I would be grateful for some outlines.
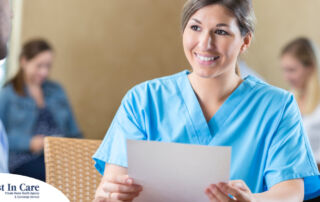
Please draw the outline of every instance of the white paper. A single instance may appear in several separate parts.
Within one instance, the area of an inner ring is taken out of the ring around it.
[[[128,175],[133,178],[135,182],[143,186],[143,190],[138,197],[133,201],[142,202],[200,202],[209,201],[208,197],[204,194],[206,188],[212,183],[225,182],[229,181],[229,176],[231,153],[231,147],[201,146],[197,145],[170,143],[143,141],[127,140],[128,167]]]

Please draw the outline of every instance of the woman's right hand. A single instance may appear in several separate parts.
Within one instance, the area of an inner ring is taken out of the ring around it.
[[[46,136],[42,135],[36,135],[31,139],[30,144],[30,149],[32,153],[39,153],[43,150],[44,146],[44,137]]]
[[[96,191],[94,202],[118,202],[125,201],[129,202],[131,201],[139,195],[142,190],[142,186],[140,185],[134,184],[134,182],[132,178],[131,178],[127,175],[108,175],[104,176],[97,190]]]

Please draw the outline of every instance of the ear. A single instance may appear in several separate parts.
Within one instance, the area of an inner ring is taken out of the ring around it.
[[[244,53],[250,45],[252,40],[252,34],[250,31],[249,34],[248,32],[244,38],[243,36],[243,43],[240,50],[240,53]]]
[[[308,72],[310,74],[315,74],[313,73],[317,74],[317,67],[314,65],[312,65],[310,66],[306,68],[305,68]]]

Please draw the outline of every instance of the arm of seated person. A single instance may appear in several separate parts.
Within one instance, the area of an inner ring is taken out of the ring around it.
[[[293,180],[289,180],[282,182],[279,183],[270,188],[270,190],[263,193],[255,194],[256,201],[259,202],[261,201],[266,202],[299,202],[303,201],[304,195],[304,183],[303,179],[295,179]]]

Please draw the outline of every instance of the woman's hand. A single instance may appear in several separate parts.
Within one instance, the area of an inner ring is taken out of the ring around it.
[[[240,180],[234,180],[236,181],[231,181],[227,183],[219,182],[221,183],[210,185],[205,191],[206,194],[209,198],[211,202],[235,202],[233,201],[240,202],[254,202],[256,201],[253,194],[252,194],[250,190],[247,186],[244,181]],[[229,195],[230,195],[234,196],[233,197],[232,199]]]
[[[42,151],[44,147],[44,137],[46,136],[42,135],[36,135],[31,139],[30,144],[30,148],[31,152],[36,153],[38,153],[42,152]]]
[[[134,184],[134,181],[127,175],[109,175],[104,177],[104,178],[100,184],[96,192],[94,202],[110,202],[131,201],[139,195],[139,194],[142,190],[142,186],[140,185]]]

